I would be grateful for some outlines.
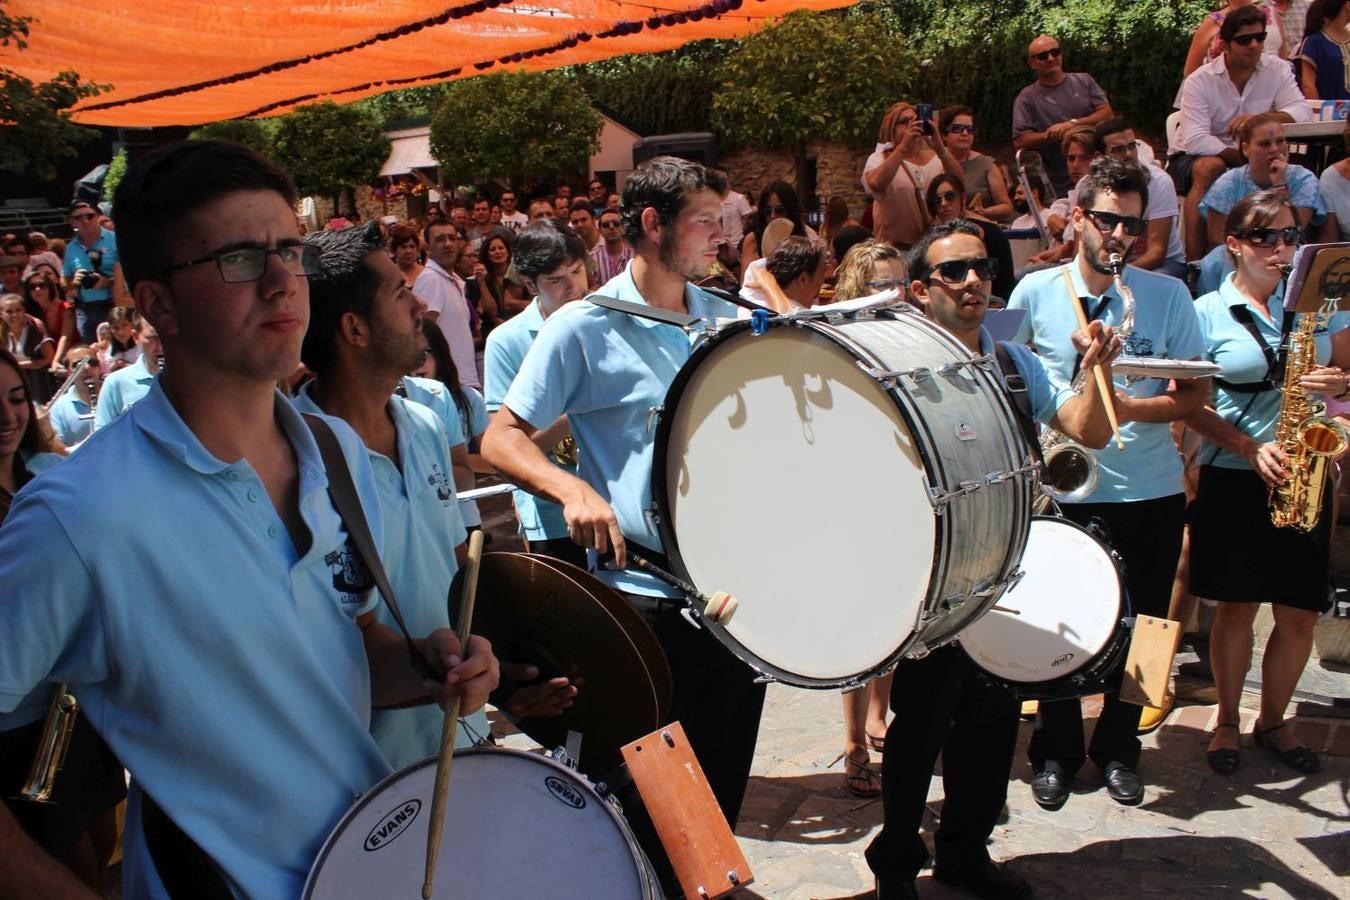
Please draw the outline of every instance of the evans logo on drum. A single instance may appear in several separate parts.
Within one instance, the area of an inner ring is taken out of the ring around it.
[[[419,799],[412,799],[403,803],[382,818],[381,822],[367,835],[363,847],[368,852],[373,852],[386,846],[406,831],[419,814],[422,804]]]
[[[548,776],[545,780],[545,785],[549,792],[561,802],[579,810],[586,806],[586,799],[575,787],[554,776]]]
[[[1051,662],[1051,667],[1058,667],[1071,661],[1074,657],[1074,653],[1068,651]]]

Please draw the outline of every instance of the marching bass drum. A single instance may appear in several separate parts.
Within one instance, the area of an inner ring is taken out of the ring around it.
[[[598,898],[661,900],[663,895],[653,871],[619,813],[579,774],[542,756],[508,749],[479,748],[456,751],[433,896],[439,898],[550,898],[554,900],[594,900]],[[311,870],[302,896],[308,900],[361,900],[420,897],[437,760],[433,756],[386,777],[358,800],[328,837]]]
[[[1122,663],[1130,638],[1128,600],[1119,558],[1091,532],[1069,520],[1048,516],[1034,518],[1022,564],[1025,575],[999,602],[999,608],[991,610],[960,634],[959,646],[990,678],[1023,699],[1063,699],[1100,691],[1108,675]]]
[[[664,545],[675,572],[707,595],[726,590],[739,602],[726,623],[703,622],[720,641],[763,676],[807,689],[855,686],[895,664],[902,655],[946,643],[997,599],[1015,575],[1030,520],[1039,467],[1003,392],[994,356],[975,357],[944,330],[909,309],[887,309],[874,315],[799,314],[725,326],[696,349],[670,387],[656,431],[652,489]]]

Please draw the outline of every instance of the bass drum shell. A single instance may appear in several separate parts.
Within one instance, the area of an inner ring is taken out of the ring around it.
[[[1016,695],[1029,699],[1056,699],[1079,696],[1100,690],[1107,676],[1121,663],[1131,631],[1125,623],[1130,610],[1118,557],[1091,532],[1071,521],[1056,517],[1035,517],[1022,563],[1024,578],[1003,596],[998,605],[1014,612],[992,609],[961,633],[958,644],[977,667]]]
[[[540,755],[504,749],[482,748],[456,751],[434,885],[435,899],[548,897],[552,900],[659,900],[663,895],[649,864],[620,815],[582,777]],[[420,897],[437,759],[427,758],[385,778],[356,802],[329,836],[311,871],[302,897],[317,900],[361,900]]]
[[[906,653],[946,642],[995,600],[1019,561],[1029,524],[1036,476],[1021,470],[1034,460],[991,365],[967,365],[972,355],[944,331],[916,313],[898,312],[845,321],[800,317],[772,319],[764,334],[754,335],[748,323],[727,326],[697,349],[669,389],[656,437],[652,485],[665,546],[674,571],[708,596],[721,589],[736,596],[739,607],[725,627],[705,622],[715,636],[758,672],[777,681],[808,688],[850,687],[886,670]],[[881,382],[872,372],[921,367],[932,369],[928,377]],[[929,490],[951,491],[964,482],[981,485],[935,510]]]

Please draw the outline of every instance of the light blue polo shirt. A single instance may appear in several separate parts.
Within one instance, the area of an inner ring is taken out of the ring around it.
[[[1237,384],[1258,382],[1267,376],[1266,358],[1249,331],[1233,318],[1230,310],[1235,307],[1247,307],[1260,334],[1269,348],[1278,354],[1284,309],[1279,298],[1270,300],[1270,319],[1252,306],[1236,287],[1230,273],[1217,290],[1195,300],[1195,307],[1204,344],[1204,358],[1221,365],[1220,379]],[[1266,443],[1274,441],[1282,396],[1278,388],[1257,394],[1232,392],[1215,381],[1213,407],[1220,417],[1257,441]],[[1350,325],[1350,313],[1338,312],[1330,317],[1325,328],[1314,335],[1318,364],[1326,365],[1332,358],[1331,335]],[[1207,441],[1198,458],[1201,463],[1236,469],[1250,469],[1246,459]]]
[[[650,411],[663,404],[669,386],[690,355],[698,336],[679,327],[608,310],[581,299],[566,305],[547,320],[525,358],[502,403],[534,427],[544,427],[566,413],[577,441],[583,447],[578,474],[611,504],[624,536],[654,550],[664,552],[662,541],[647,511],[652,510],[652,464],[655,433]],[[679,592],[653,577],[631,569],[623,572],[599,571],[600,578],[620,590],[647,595],[677,597]],[[684,298],[689,314],[705,318],[735,318],[737,308],[686,284]],[[604,295],[635,303],[645,303],[634,282],[631,265],[605,285]]]
[[[449,459],[448,438],[444,426],[429,408],[394,395],[387,406],[397,432],[398,464],[381,453],[367,450],[378,493],[384,530],[383,563],[410,634],[416,637],[450,626],[447,598],[458,565],[454,551],[467,535],[459,516]],[[435,703],[399,709],[377,709],[372,711],[370,731],[395,770],[439,752],[443,713]],[[310,395],[311,383],[305,385],[292,401],[300,412],[323,414]],[[377,619],[397,633],[399,627],[385,603],[376,607]],[[474,713],[471,730],[481,736],[488,730],[485,711]],[[460,728],[456,745],[460,747],[472,746],[469,729]]]
[[[378,599],[326,492],[327,477],[311,433],[285,397],[276,393],[275,416],[297,454],[299,512],[311,538],[303,557],[296,550],[259,477],[245,459],[226,464],[207,451],[157,387],[127,415],[90,437],[84,449],[22,489],[0,534],[0,708],[8,711],[41,683],[68,682],[90,721],[145,791],[222,867],[239,896],[298,897],[315,855],[343,812],[391,768],[369,733],[370,677],[357,616],[373,609]],[[127,823],[126,897],[163,897],[140,832],[138,791],[133,791]],[[379,546],[383,533],[378,494],[365,450],[345,423],[331,419]],[[126,497],[140,498],[129,513]]]
[[[1202,217],[1212,210],[1226,217],[1236,203],[1244,197],[1265,190],[1251,179],[1249,165],[1244,165],[1224,172],[1207,190],[1200,204],[1200,210]],[[1311,223],[1317,225],[1325,221],[1327,210],[1320,191],[1320,186],[1317,176],[1309,170],[1299,165],[1288,165],[1286,172],[1286,180],[1289,198],[1294,207],[1312,209]]]
[[[96,431],[107,425],[148,394],[156,376],[147,370],[143,355],[131,364],[110,374],[106,377],[100,390],[92,429]]]
[[[70,447],[87,437],[93,430],[93,419],[83,419],[79,417],[93,413],[93,408],[83,401],[74,390],[68,390],[53,404],[48,413],[50,422],[56,434],[63,444]]]
[[[95,271],[88,254],[89,249],[102,251],[102,257],[96,271],[108,278],[114,277],[116,265],[119,261],[115,233],[107,229],[101,228],[99,237],[91,248],[85,248],[77,232],[68,243],[63,258],[63,276],[69,280],[78,269]],[[77,300],[82,303],[98,303],[112,301],[112,291],[110,287],[99,289],[86,289],[81,287],[77,289]]]
[[[493,329],[486,341],[484,360],[486,409],[494,413],[500,408],[526,354],[545,322],[536,298],[525,310]],[[562,506],[518,489],[512,495],[521,534],[527,541],[534,542],[569,537]],[[578,473],[576,467],[561,464],[553,453],[548,453],[550,461],[574,476]]]
[[[1063,405],[1075,395],[1067,384],[1054,377],[1032,350],[1023,343],[1002,342],[1024,382],[1032,415],[1036,421],[1048,424]],[[995,343],[987,330],[981,327],[980,336],[980,353],[985,355],[994,353]]]
[[[1130,422],[1120,425],[1125,449],[1120,451],[1113,440],[1095,454],[1100,466],[1098,488],[1083,502],[1123,502],[1154,499],[1181,492],[1182,464],[1167,423]],[[1188,360],[1201,356],[1203,345],[1190,295],[1181,281],[1166,275],[1127,265],[1123,279],[1136,297],[1134,332],[1124,345],[1127,355]],[[1071,300],[1062,275],[1064,265],[1028,274],[1019,282],[1008,302],[1008,308],[1029,311],[1015,340],[1030,341],[1049,371],[1060,381],[1070,382],[1076,357],[1070,334],[1079,327],[1072,303],[1089,295],[1074,262],[1066,266],[1073,280],[1076,297]],[[1115,386],[1141,398],[1160,396],[1167,391],[1167,380],[1146,378],[1127,386],[1125,375],[1115,375]],[[1107,325],[1118,326],[1126,305],[1113,286],[1104,294],[1110,301],[1099,317]],[[1097,304],[1089,302],[1089,312]]]
[[[441,422],[447,435],[449,448],[465,444],[463,420],[457,413],[457,405],[450,396],[448,388],[441,381],[415,376],[405,376],[402,380],[402,386],[409,400],[422,405],[432,410]]]

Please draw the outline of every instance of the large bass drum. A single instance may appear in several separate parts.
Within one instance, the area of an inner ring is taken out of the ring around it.
[[[926,318],[902,308],[852,317],[801,314],[723,327],[695,351],[668,391],[656,435],[652,485],[662,537],[673,569],[705,594],[728,590],[739,607],[724,625],[704,621],[716,637],[764,677],[807,688],[850,688],[891,667],[900,657],[945,643],[986,610],[1016,578],[1037,487],[1037,462],[1013,416],[993,355],[977,357]]]
[[[443,836],[440,844],[434,898],[552,898],[556,900],[594,900],[600,898],[659,900],[663,894],[647,860],[618,812],[575,772],[535,753],[485,748],[456,751]],[[437,760],[431,757],[389,776],[360,798],[330,835],[312,868],[302,896],[308,900],[361,900],[420,897]]]

